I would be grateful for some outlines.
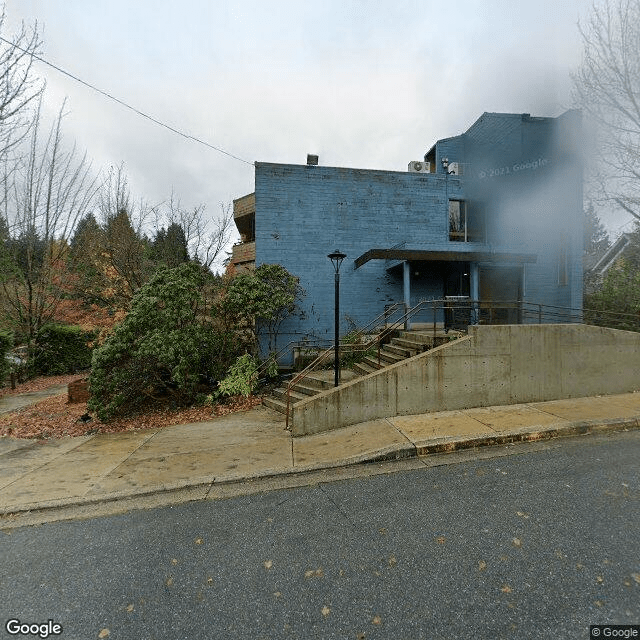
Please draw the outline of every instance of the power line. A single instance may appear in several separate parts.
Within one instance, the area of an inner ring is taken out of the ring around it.
[[[196,142],[246,164],[253,166],[253,162],[248,161],[198,138],[177,129],[141,111],[118,98],[66,71],[60,67],[0,36],[0,41],[4,42],[52,68],[74,80],[95,91],[154,123],[163,127],[185,138]]]

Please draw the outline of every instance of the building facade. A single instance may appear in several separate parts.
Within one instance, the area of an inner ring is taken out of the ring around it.
[[[531,302],[573,309],[582,309],[582,161],[580,151],[580,113],[570,110],[557,118],[538,118],[523,114],[484,113],[463,135],[437,141],[420,161],[409,163],[407,172],[317,166],[313,161],[305,165],[255,163],[255,192],[234,201],[234,218],[242,240],[233,249],[232,262],[238,271],[266,263],[279,263],[297,277],[306,293],[299,314],[286,320],[281,329],[279,344],[305,339],[329,339],[333,336],[334,272],[327,255],[337,248],[348,255],[341,268],[341,332],[366,324],[384,311],[385,305],[402,302],[411,307],[420,301],[462,296],[474,300]]]

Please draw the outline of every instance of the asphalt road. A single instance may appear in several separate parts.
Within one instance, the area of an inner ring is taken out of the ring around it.
[[[2,638],[28,637],[8,634],[4,623],[13,617],[24,623],[60,623],[65,639],[333,638],[485,638],[588,639],[590,623],[640,624],[640,432],[630,432],[563,440],[548,448],[509,456],[472,459],[460,463],[236,497],[0,532]]]

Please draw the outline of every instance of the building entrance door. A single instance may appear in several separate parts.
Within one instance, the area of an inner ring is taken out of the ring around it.
[[[521,268],[511,267],[481,267],[479,277],[479,292],[482,303],[480,307],[480,322],[488,324],[520,324],[521,278]]]
[[[470,267],[469,263],[461,262],[451,262],[446,265],[444,273],[444,280],[443,287],[445,299],[445,311],[444,316],[445,330],[452,329],[467,329],[468,325],[472,323],[470,296]]]

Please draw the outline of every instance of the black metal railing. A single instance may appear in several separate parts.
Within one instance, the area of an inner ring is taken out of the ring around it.
[[[408,310],[402,301],[386,305],[384,311],[355,332],[361,336],[360,341],[340,341],[340,352],[345,353],[364,353],[376,349],[379,364],[381,346],[402,329],[418,328],[422,331],[431,331],[434,338],[441,329],[447,332],[451,330],[466,331],[469,325],[546,324],[591,324],[640,332],[640,314],[618,313],[606,310],[583,309],[523,301],[498,301],[476,300],[460,296],[441,299],[423,300]],[[300,352],[304,351],[310,356],[317,354],[304,368],[292,377],[287,386],[286,401],[286,417],[288,426],[290,407],[290,395],[292,388],[315,370],[333,361],[334,345],[328,341],[302,342],[291,342],[278,352],[278,358],[290,352],[295,367],[294,354],[296,349]]]

